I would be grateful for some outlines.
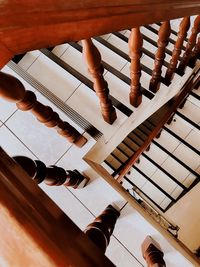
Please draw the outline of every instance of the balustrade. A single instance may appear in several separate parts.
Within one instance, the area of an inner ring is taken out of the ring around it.
[[[41,161],[37,160],[33,160],[27,157],[23,156],[14,156],[13,158],[28,174],[38,185],[42,182],[50,186],[58,186],[63,185],[66,187],[72,187],[75,189],[79,188],[83,188],[88,183],[89,179],[81,174],[78,170],[66,170],[66,172],[63,168],[52,165],[48,167]]]
[[[93,86],[96,93],[99,99],[101,108],[102,115],[104,119],[107,123],[111,124],[116,120],[117,116],[116,117],[116,112],[109,97],[109,91],[107,83],[104,78],[103,75],[104,69],[101,62],[101,57],[100,53],[96,47],[93,43],[91,39],[85,39],[87,40],[82,40],[83,50],[83,54],[88,67],[88,69],[93,79]]]
[[[158,35],[158,40],[157,45],[158,43],[158,48],[156,53],[155,58],[154,68],[152,73],[152,77],[150,81],[149,89],[153,92],[157,92],[158,91],[161,79],[162,67],[164,61],[165,55],[165,50],[169,40],[169,38],[171,31],[170,22],[168,21],[164,21],[160,27],[160,29]]]
[[[141,68],[140,59],[142,55],[142,49],[143,41],[141,33],[139,28],[132,28],[128,43],[129,45],[129,56],[131,59],[130,71],[131,83],[131,87],[129,96],[130,102],[130,104],[134,106],[134,107],[138,107],[141,104],[142,100],[142,96],[140,80],[141,74]]]
[[[21,82],[16,78],[6,73],[0,72],[0,96],[6,100],[16,103],[18,108],[23,111],[30,111],[36,116],[37,120],[44,124],[48,127],[53,128],[51,127],[56,127],[58,133],[67,139],[71,143],[73,143],[79,147],[82,147],[88,140],[83,136],[72,126],[67,122],[61,120],[58,114],[52,110],[52,108],[44,105],[37,100],[36,95],[32,91],[26,90]]]
[[[191,34],[187,43],[186,49],[180,62],[178,68],[178,73],[181,75],[183,75],[186,67],[188,63],[193,49],[196,43],[196,39],[198,34],[200,31],[200,15],[198,15],[194,21],[194,24],[192,28]]]
[[[179,57],[181,55],[183,44],[190,26],[190,17],[187,17],[183,18],[180,24],[179,28],[178,37],[174,47],[174,49],[172,53],[172,57],[169,64],[168,69],[167,69],[165,78],[167,82],[170,82],[172,79],[175,72]]]
[[[84,232],[103,252],[105,252],[110,240],[110,237],[112,234],[117,220],[120,215],[120,212],[111,205],[109,205],[92,223],[88,225]]]

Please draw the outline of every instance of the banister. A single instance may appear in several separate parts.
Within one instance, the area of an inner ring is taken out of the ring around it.
[[[174,1],[156,0],[137,0],[133,1],[129,0],[105,1],[100,2],[91,0],[78,1],[74,0],[70,1],[59,0],[55,0],[37,1],[39,0],[29,1],[21,0],[20,2],[12,0],[2,0],[0,6],[0,35],[2,44],[14,54],[24,53],[31,50],[58,45],[67,41],[76,41],[107,33],[121,30],[171,19],[198,14],[200,13],[200,0],[178,0]]]

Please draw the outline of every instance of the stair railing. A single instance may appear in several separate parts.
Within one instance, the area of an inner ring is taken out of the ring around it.
[[[189,25],[189,16],[200,13],[200,1],[195,0],[191,1],[176,1],[174,4],[172,1],[156,0],[134,1],[126,0],[122,2],[113,0],[108,3],[104,1],[99,4],[91,0],[79,2],[75,1],[67,3],[60,0],[46,1],[45,5],[37,1],[28,2],[23,0],[20,5],[15,4],[11,1],[3,1],[0,7],[1,34],[0,51],[0,67],[2,67],[14,56],[31,50],[54,46],[69,41],[77,41],[82,40],[83,52],[90,72],[92,76],[96,93],[99,98],[100,105],[103,118],[107,123],[112,124],[117,118],[115,110],[109,97],[108,83],[104,80],[100,54],[90,38],[94,36],[130,28],[132,29],[129,40],[129,46],[131,62],[130,75],[131,77],[130,102],[134,107],[138,107],[142,101],[142,94],[140,81],[141,71],[141,67],[140,60],[142,48],[142,38],[139,28],[140,26],[162,21],[158,35],[158,49],[155,56],[155,63],[150,82],[149,89],[155,93],[159,88],[161,81],[168,85],[172,79],[183,47],[183,41],[186,36]],[[190,59],[194,64],[199,52],[199,46],[196,40],[197,36],[200,31],[200,16],[197,16],[194,22],[191,35],[188,39],[188,43],[185,52],[181,58],[178,70],[179,74],[183,74],[187,64],[191,64]],[[184,16],[184,18],[180,26],[178,37],[166,75],[165,79],[161,76],[165,55],[165,51],[169,38],[171,32],[170,27],[170,20]]]

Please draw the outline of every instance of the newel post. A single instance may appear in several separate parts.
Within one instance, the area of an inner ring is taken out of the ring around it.
[[[51,107],[44,105],[38,101],[35,94],[31,91],[26,90],[21,82],[16,78],[6,73],[0,72],[0,97],[1,97],[8,101],[16,103],[18,108],[23,111],[31,111],[38,121],[45,124],[46,126],[51,128],[56,127],[58,133],[64,137],[71,143],[73,143],[79,147],[82,147],[88,140],[83,136],[73,127],[69,123],[62,121],[57,113],[53,111]]]

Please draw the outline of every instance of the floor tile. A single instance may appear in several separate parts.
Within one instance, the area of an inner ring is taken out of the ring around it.
[[[147,159],[143,156],[141,156],[140,158],[140,162],[141,163],[137,164],[137,168],[144,172],[148,177],[150,177],[154,174],[157,169],[158,168]]]
[[[185,138],[193,128],[193,126],[177,115],[176,114],[173,118],[172,122],[169,125],[167,124],[164,125],[171,130],[173,132],[179,136],[183,139],[185,139]]]
[[[152,180],[158,185],[166,192],[169,194],[176,188],[177,184],[164,173],[160,170],[159,169],[151,176],[151,180]]]
[[[66,51],[70,46],[68,43],[64,43],[66,44],[62,44],[57,46],[53,48],[52,53],[59,57],[61,57]]]
[[[55,187],[51,187],[44,184],[39,185],[45,192],[66,214],[81,230],[84,230],[88,224],[92,222],[94,220],[94,216],[89,212],[87,208],[85,208],[83,204],[77,199],[73,196],[69,190],[63,186]]]
[[[10,156],[14,156],[19,155],[30,157],[32,159],[36,159],[35,155],[31,153],[31,152],[15,135],[4,125],[0,127],[0,145]]]
[[[143,266],[140,262],[129,253],[126,249],[116,238],[112,236],[110,242],[109,246],[107,248],[105,255],[109,258],[110,258],[113,263],[118,267],[139,267]]]
[[[163,168],[175,178],[179,181],[182,182],[183,182],[184,179],[189,175],[189,171],[180,164],[177,161],[170,157],[169,156],[163,164],[162,163],[162,168]]]
[[[28,146],[35,155],[47,164],[52,164],[56,161],[68,150],[71,145],[65,138],[60,136],[54,129],[50,129],[38,122],[34,116],[28,112],[17,111],[5,124],[17,135],[17,137],[21,140]]]
[[[184,266],[185,267],[191,267],[193,266],[186,261],[178,252],[174,250],[168,242],[160,235],[158,231],[151,226],[148,222],[144,220],[142,216],[133,209],[130,205],[126,205],[124,209],[122,210],[120,218],[119,218],[114,231],[114,236],[116,236],[120,241],[130,252],[132,254],[146,267],[146,263],[143,258],[141,252],[140,247],[143,241],[147,235],[151,235],[160,245],[164,250],[165,255],[165,259],[167,266],[174,267]],[[176,258],[176,260],[173,259]]]
[[[194,170],[198,167],[199,163],[199,156],[189,148],[183,144],[180,144],[177,148],[173,153],[175,156],[181,160],[192,169]]]
[[[38,58],[31,66],[28,70],[28,73],[34,77],[35,78],[48,89],[63,101],[66,101],[76,89],[80,84],[80,82],[76,78],[60,67],[55,63],[46,57],[45,55],[41,54]]]
[[[200,112],[200,108],[195,105],[188,100],[187,100],[183,108],[182,109],[178,109],[178,111],[184,115],[197,124],[200,122],[200,115],[199,117]]]
[[[145,184],[147,181],[145,177],[136,170],[132,168],[131,168],[130,172],[131,173],[126,175],[129,180],[135,184],[138,188],[142,188]]]
[[[163,129],[160,136],[157,140],[156,138],[157,143],[158,143],[164,147],[170,152],[172,152],[177,148],[180,143],[180,141],[171,135],[171,134],[164,130]]]
[[[168,158],[168,154],[167,154],[159,148],[154,144],[152,143],[150,147],[150,150],[147,152],[145,152],[149,157],[160,165]]]
[[[121,70],[126,63],[127,61],[111,50],[106,47],[100,43],[94,40],[93,41],[95,45],[98,49],[101,54],[102,58],[102,60],[114,67],[115,69],[120,70]]]
[[[158,204],[162,202],[166,195],[159,190],[161,189],[159,189],[150,182],[148,181],[143,185],[145,186],[142,186],[141,190],[155,202]]]
[[[88,71],[87,65],[85,61],[84,60],[82,53],[77,50],[71,46],[69,46],[69,47],[66,51],[61,57],[61,59],[65,61],[65,62],[71,66],[80,73],[81,73],[90,80],[92,78]]]
[[[110,125],[103,120],[100,109],[99,104],[98,98],[96,96],[94,92],[84,85],[82,83],[81,85],[76,91],[68,100],[66,103],[77,112],[82,116],[85,118],[105,135],[105,139],[109,138],[116,130],[126,118],[126,116],[120,112],[121,111],[116,110],[117,114],[117,118],[115,122],[111,125]],[[89,105],[87,104],[90,103]]]
[[[198,131],[192,130],[194,131],[191,131],[185,139],[186,143],[187,142],[195,148],[200,152],[200,132]]]
[[[18,65],[25,70],[27,70],[40,55],[42,53],[38,50],[34,50],[34,51],[27,52],[23,58],[19,61]]]

